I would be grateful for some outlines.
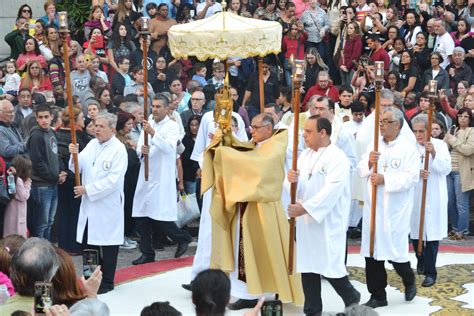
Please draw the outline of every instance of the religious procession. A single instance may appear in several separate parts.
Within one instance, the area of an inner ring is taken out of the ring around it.
[[[200,316],[239,315],[474,315],[474,196],[474,0],[203,0],[136,0],[12,1],[6,5],[14,15],[0,50],[0,136],[0,315],[196,315]]]

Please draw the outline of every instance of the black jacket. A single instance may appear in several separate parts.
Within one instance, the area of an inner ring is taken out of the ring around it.
[[[44,185],[53,185],[58,182],[59,168],[59,162],[57,138],[54,131],[50,128],[45,130],[38,126],[35,126],[31,131],[26,146],[32,162],[32,183],[39,186]]]

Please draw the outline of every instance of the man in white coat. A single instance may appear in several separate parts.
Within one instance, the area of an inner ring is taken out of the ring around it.
[[[102,294],[113,290],[115,273],[119,248],[123,242],[124,230],[124,197],[123,190],[124,178],[128,163],[127,153],[124,145],[114,136],[117,117],[109,113],[101,113],[97,115],[95,131],[97,137],[90,141],[78,156],[79,167],[82,185],[74,187],[75,198],[81,197],[81,203],[76,238],[78,242],[83,244],[83,248],[99,250],[99,263],[102,267],[103,277],[98,293]],[[78,147],[70,143],[69,150],[71,154],[78,154]],[[74,172],[72,156],[69,165],[70,170]]]
[[[178,124],[169,118],[167,111],[169,100],[164,94],[158,94],[153,98],[151,106],[152,116],[148,121],[144,120],[142,131],[137,144],[137,153],[142,160],[145,155],[149,155],[149,174],[148,181],[145,181],[144,170],[144,163],[141,164],[139,176],[133,203],[132,216],[137,218],[137,228],[140,235],[140,241],[139,248],[142,254],[140,258],[133,261],[133,265],[142,264],[155,261],[155,253],[152,243],[152,234],[155,228],[178,243],[175,258],[182,256],[187,250],[192,238],[190,234],[176,226],[177,214],[176,164],[176,147],[180,136]],[[148,145],[144,145],[144,131],[148,133]]]
[[[399,109],[392,107],[385,108],[380,121],[380,131],[382,138],[379,142],[378,152],[373,151],[373,144],[369,144],[366,153],[358,165],[358,172],[360,176],[367,179],[367,194],[365,200],[363,212],[361,255],[365,257],[366,267],[366,278],[368,290],[371,294],[371,298],[365,305],[374,308],[388,305],[386,297],[387,276],[384,264],[385,260],[389,260],[393,265],[395,270],[402,278],[405,288],[405,300],[412,301],[416,294],[415,277],[408,258],[409,250],[408,234],[410,229],[409,220],[413,208],[414,190],[419,178],[419,158],[415,145],[400,134],[403,124],[403,114]],[[376,206],[374,251],[372,258],[370,255],[371,194],[373,185],[377,185]],[[372,171],[374,162],[378,162],[377,174]]]
[[[293,183],[298,183],[297,203],[288,205],[288,214],[292,217],[297,217],[296,238],[296,271],[301,274],[303,290],[305,296],[304,311],[305,315],[320,315],[323,309],[321,297],[321,274],[325,277],[342,299],[346,307],[360,302],[360,294],[350,283],[345,265],[346,231],[349,216],[350,194],[350,164],[341,149],[331,142],[331,123],[325,118],[311,116],[305,124],[303,134],[307,149],[302,152],[298,160],[298,171],[288,170],[288,182]]]
[[[431,138],[430,142],[427,142],[427,134],[428,118],[426,114],[421,114],[412,119],[412,128],[417,141],[417,147],[420,157],[419,163],[420,175],[420,179],[416,187],[412,214],[411,215],[411,225],[410,234],[417,259],[417,270],[418,274],[424,274],[425,278],[422,284],[423,287],[429,287],[435,284],[437,275],[436,266],[436,262],[439,244],[440,240],[447,236],[447,212],[448,198],[446,176],[451,172],[451,157],[446,143],[440,139]],[[423,179],[427,179],[427,186],[425,212],[423,231],[423,244],[422,255],[418,256],[417,250],[419,239],[419,233],[421,202]],[[425,149],[429,151],[429,167],[428,172],[424,170]]]
[[[203,202],[200,221],[197,248],[194,258],[192,269],[191,280],[195,278],[199,272],[209,269],[210,265],[212,244],[212,236],[211,217],[209,212],[212,196],[212,188],[203,194]],[[210,143],[217,128],[217,124],[214,120],[214,111],[209,111],[203,115],[201,121],[192,154],[190,159],[199,163],[201,170],[203,166],[204,152]],[[245,129],[245,125],[240,115],[232,111],[232,116],[237,119],[238,125],[238,130],[235,136],[242,141],[247,141],[248,139]],[[181,286],[187,290],[191,291],[191,284],[184,284]]]

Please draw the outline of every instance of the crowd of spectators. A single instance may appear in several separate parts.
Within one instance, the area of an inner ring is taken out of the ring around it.
[[[188,23],[209,17],[223,9],[220,1],[206,0],[200,3],[194,0],[93,0],[87,22],[67,38],[69,60],[63,60],[63,41],[59,32],[56,3],[52,0],[44,2],[44,12],[34,12],[28,4],[21,5],[11,31],[3,38],[12,51],[0,70],[0,157],[5,161],[7,172],[15,174],[16,192],[8,205],[0,206],[0,234],[43,238],[58,244],[57,250],[41,239],[27,239],[18,253],[9,246],[13,259],[11,272],[1,269],[14,283],[9,289],[22,297],[31,297],[31,279],[14,277],[26,263],[21,260],[30,251],[46,250],[40,253],[49,258],[52,265],[39,267],[44,275],[38,276],[44,281],[72,277],[61,273],[71,268],[69,255],[79,255],[82,247],[75,238],[81,200],[74,198],[74,175],[68,168],[71,120],[67,107],[65,63],[70,64],[75,126],[80,150],[95,136],[95,122],[98,113],[107,112],[117,115],[116,136],[127,148],[128,166],[125,181],[125,234],[122,249],[135,249],[136,227],[131,215],[140,162],[136,149],[143,122],[151,115],[142,111],[145,102],[150,106],[155,95],[161,94],[170,99],[166,114],[179,125],[181,150],[178,162],[177,190],[198,195],[201,171],[197,162],[190,159],[202,116],[215,107],[214,95],[222,86],[228,69],[234,110],[244,118],[246,132],[250,135],[250,120],[260,112],[259,81],[255,58],[235,57],[225,60],[174,59],[169,50],[167,32],[175,24]],[[356,120],[350,111],[368,116],[375,106],[374,61],[384,61],[385,87],[395,94],[394,105],[402,109],[408,122],[417,115],[428,111],[430,101],[427,91],[429,80],[436,79],[439,91],[431,136],[446,140],[451,150],[453,170],[448,176],[450,240],[462,240],[469,233],[470,195],[474,186],[474,0],[414,1],[374,0],[230,0],[226,10],[243,17],[280,22],[283,30],[281,54],[265,56],[263,65],[264,103],[274,105],[282,122],[290,124],[292,111],[291,58],[306,60],[305,81],[301,90],[302,110],[306,110],[308,101],[313,95],[328,96],[336,103],[335,112],[344,122]],[[63,295],[58,291],[56,303],[70,306],[76,301],[96,295],[84,281],[83,286]],[[139,18],[143,16],[150,17],[150,36],[146,42],[139,34]],[[171,240],[157,232],[154,247],[159,248]],[[143,45],[149,46],[147,60],[143,60]],[[144,66],[148,71],[148,82],[144,81]],[[144,98],[145,84],[149,98]]]

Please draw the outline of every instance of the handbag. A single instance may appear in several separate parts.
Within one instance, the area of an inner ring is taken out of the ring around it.
[[[180,228],[181,228],[190,222],[200,217],[200,212],[199,207],[197,201],[196,194],[182,194],[184,195],[179,194],[178,201],[177,210],[178,208],[177,214],[178,220],[174,223]]]
[[[7,187],[7,182],[6,177],[7,179],[6,170],[6,164],[3,158],[4,157],[0,157],[0,169],[1,173],[0,178],[0,205],[7,205],[10,201],[10,195],[8,194]]]

